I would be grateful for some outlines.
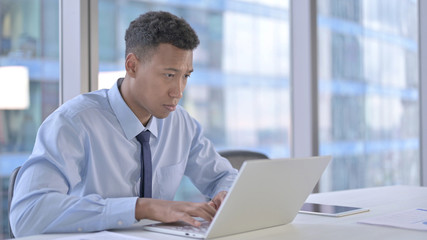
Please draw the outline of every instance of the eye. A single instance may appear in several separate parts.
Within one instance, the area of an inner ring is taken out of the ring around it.
[[[187,79],[191,77],[191,75],[189,74],[187,74],[183,76]]]
[[[173,78],[174,76],[174,74],[168,73],[166,73],[165,76],[169,78]]]

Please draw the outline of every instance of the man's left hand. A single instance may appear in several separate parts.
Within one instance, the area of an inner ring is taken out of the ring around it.
[[[209,203],[209,205],[210,205],[216,209],[217,211],[224,200],[227,194],[227,191],[222,191],[218,193]]]

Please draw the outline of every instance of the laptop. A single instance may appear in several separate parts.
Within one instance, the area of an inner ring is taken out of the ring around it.
[[[285,159],[257,160],[245,161],[241,168],[235,181],[212,221],[203,223],[206,227],[197,228],[183,222],[169,223],[157,223],[144,226],[145,230],[190,237],[208,239],[219,237],[288,224],[293,221],[306,199],[312,191],[327,166],[331,160],[331,156]]]

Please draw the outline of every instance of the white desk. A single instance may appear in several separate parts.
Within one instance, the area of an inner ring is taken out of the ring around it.
[[[331,240],[335,239],[346,240],[358,239],[367,240],[393,239],[406,240],[427,239],[427,232],[361,224],[356,222],[360,220],[371,217],[416,208],[427,208],[427,187],[403,186],[391,186],[387,187],[371,188],[314,194],[309,196],[308,201],[327,204],[331,204],[348,205],[369,208],[369,212],[362,213],[338,218],[303,214],[298,214],[295,220],[290,224],[283,226],[256,231],[220,238],[222,240],[250,240],[307,239],[326,239]],[[185,238],[169,235],[149,232],[142,230],[140,224],[129,229],[116,231],[117,233],[157,240],[176,240]],[[26,237],[21,239],[31,240],[38,239],[53,239],[66,236],[71,236],[71,234],[49,234]]]

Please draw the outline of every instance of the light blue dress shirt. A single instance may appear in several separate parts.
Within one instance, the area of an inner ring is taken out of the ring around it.
[[[187,175],[203,194],[212,197],[222,190],[229,190],[237,174],[237,170],[233,169],[227,160],[219,156],[210,141],[204,137],[200,124],[179,106],[166,119],[158,119],[153,116],[145,128],[124,101],[116,83],[112,88],[81,95],[65,103],[47,118],[39,129],[32,155],[23,165],[17,177],[10,218],[12,229],[16,237],[51,232],[85,232],[128,227],[135,223],[135,208],[140,182],[140,155],[141,147],[135,136],[147,128],[151,132],[150,143],[152,158],[153,179],[152,184],[153,198],[172,200],[183,176]]]

